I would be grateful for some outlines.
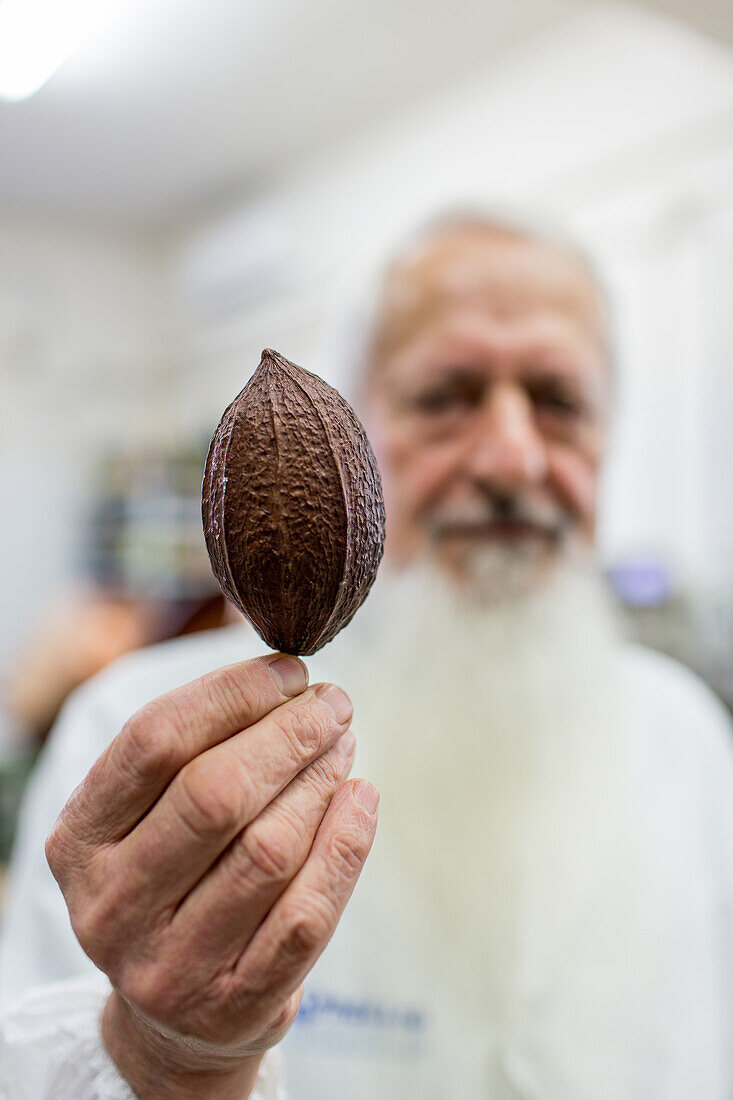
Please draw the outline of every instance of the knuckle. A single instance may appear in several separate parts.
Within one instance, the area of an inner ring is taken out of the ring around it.
[[[87,869],[94,855],[94,850],[79,836],[78,828],[74,830],[75,802],[73,794],[53,826],[45,842],[45,857],[50,870],[65,895],[71,881],[77,881]]]
[[[237,771],[233,769],[231,760],[223,761],[204,756],[195,759],[183,768],[178,777],[175,805],[179,817],[197,839],[204,839],[237,830],[243,818],[244,796],[242,783]]]
[[[301,999],[301,989],[291,995],[271,1023],[267,1030],[268,1047],[280,1041],[291,1027],[298,1013]]]
[[[176,769],[180,761],[180,737],[167,711],[157,700],[141,709],[127,722],[119,736],[119,758],[122,768],[137,782],[147,782]]]
[[[313,762],[309,770],[309,778],[320,793],[331,795],[342,782],[344,767],[343,760],[330,753],[326,753]]]
[[[322,898],[312,897],[307,904],[292,914],[287,924],[284,945],[284,952],[289,959],[300,960],[322,950],[332,933],[334,925],[332,907]]]
[[[72,927],[75,935],[82,948],[94,961],[98,957],[94,947],[98,940],[98,927],[96,915],[90,906],[84,906],[80,908],[70,907],[69,914]]]
[[[45,842],[45,856],[54,877],[59,881],[59,876],[63,874],[67,861],[66,830],[61,816],[55,823]]]
[[[250,826],[243,834],[240,842],[241,854],[259,877],[278,882],[288,882],[297,867],[300,845],[297,834],[281,825],[277,827],[263,823]]]
[[[206,674],[202,679],[202,686],[209,699],[216,709],[222,711],[229,722],[235,725],[239,725],[244,715],[255,713],[259,708],[259,702],[257,688],[251,669],[245,668],[240,664],[225,667]]]
[[[173,992],[169,978],[158,964],[148,961],[123,968],[119,978],[118,984],[125,997],[143,1013],[153,1018],[164,1019],[171,1012]]]
[[[82,948],[97,965],[108,972],[110,963],[110,957],[117,953],[114,946],[117,941],[116,926],[108,904],[106,900],[97,900],[93,902],[87,901],[76,905],[70,912],[71,923],[75,934]]]
[[[326,746],[329,722],[323,708],[299,701],[291,706],[282,708],[285,713],[280,721],[283,732],[290,743],[298,763],[304,758],[311,759],[320,756]]]
[[[333,838],[331,845],[332,853],[332,863],[340,877],[351,879],[359,875],[369,851],[368,839],[356,830],[337,834]]]
[[[120,957],[120,945],[124,939],[122,933],[128,920],[131,899],[127,895],[123,878],[109,865],[95,876],[96,883],[88,882],[69,908],[72,925],[79,942],[90,957],[108,973],[110,965]]]

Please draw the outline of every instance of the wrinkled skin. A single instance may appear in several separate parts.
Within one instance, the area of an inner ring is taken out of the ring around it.
[[[103,1030],[106,1046],[141,1100],[245,1098],[253,1087],[262,1053],[282,1037],[297,1012],[302,980],[330,938],[366,859],[376,826],[376,791],[367,782],[345,783],[353,758],[350,700],[331,684],[306,689],[307,673],[300,660],[275,656],[226,667],[153,701],[132,717],[68,802],[47,842],[47,858],[64,894],[75,933],[87,954],[110,978],[115,988],[104,1013]]]
[[[526,563],[523,585],[537,584],[566,552],[589,544],[594,534],[597,487],[609,399],[609,378],[604,321],[592,277],[582,260],[557,249],[494,230],[468,227],[446,233],[395,265],[388,276],[372,349],[371,368],[366,387],[367,427],[382,468],[387,503],[389,551],[394,562],[406,562],[427,554],[460,585],[472,586],[477,555],[488,546],[503,548],[505,562],[522,554]]]

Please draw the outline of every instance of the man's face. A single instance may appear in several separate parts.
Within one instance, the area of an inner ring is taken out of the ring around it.
[[[553,247],[480,228],[466,228],[446,233],[394,268],[388,278],[376,332],[369,386],[368,424],[384,474],[388,519],[388,545],[395,561],[404,562],[428,555],[461,585],[491,599],[531,589],[549,574],[551,565],[577,546],[590,544],[594,530],[597,483],[608,400],[609,378],[597,293],[582,262]]]

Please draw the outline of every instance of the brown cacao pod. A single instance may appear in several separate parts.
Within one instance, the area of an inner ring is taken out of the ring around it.
[[[382,556],[385,531],[385,515],[379,470],[365,431],[347,401],[321,379],[266,348],[257,370],[223,415],[210,445],[202,491],[203,527],[213,570],[225,595],[244,613],[269,647],[293,654],[310,655],[328,642],[349,622],[368,594]]]

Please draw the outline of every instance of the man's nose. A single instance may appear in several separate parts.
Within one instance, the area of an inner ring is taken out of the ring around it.
[[[535,424],[533,406],[530,398],[519,386],[503,381],[494,384],[487,396],[472,444],[469,459],[471,475],[478,480],[485,481],[495,489],[513,491],[543,482],[547,473],[547,459],[544,441]]]

